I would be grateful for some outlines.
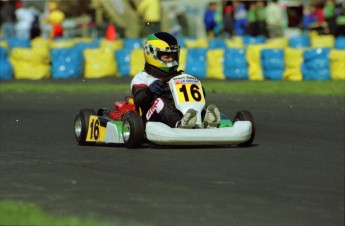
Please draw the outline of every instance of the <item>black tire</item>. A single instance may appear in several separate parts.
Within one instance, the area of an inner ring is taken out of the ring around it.
[[[79,145],[91,145],[95,143],[96,142],[86,142],[86,138],[88,130],[89,119],[90,115],[96,115],[95,111],[92,109],[81,109],[75,117],[74,123],[74,127],[76,140],[77,141]]]
[[[127,148],[137,148],[141,147],[142,144],[144,139],[144,124],[142,119],[137,113],[130,111],[128,111],[125,115],[123,119],[123,124],[122,133],[124,141],[125,144]]]
[[[243,146],[246,147],[251,146],[255,137],[255,134],[256,130],[253,117],[251,113],[252,112],[246,111],[241,111],[237,112],[233,120],[233,124],[234,123],[237,121],[250,121],[252,124],[252,131],[251,136],[249,140],[243,143],[239,144],[239,146]]]
[[[100,108],[99,110],[98,108],[97,114],[98,116],[105,117],[109,117],[109,115],[110,111],[106,108]]]

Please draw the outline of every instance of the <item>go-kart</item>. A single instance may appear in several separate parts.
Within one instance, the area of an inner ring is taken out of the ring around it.
[[[197,128],[192,129],[178,128],[172,128],[167,125],[160,122],[146,121],[141,115],[141,110],[136,107],[132,97],[127,97],[122,101],[115,101],[113,111],[101,107],[96,113],[93,109],[83,109],[79,111],[74,120],[75,137],[79,145],[88,145],[97,143],[102,144],[123,144],[128,148],[139,148],[146,141],[159,145],[231,145],[236,144],[242,146],[250,146],[254,140],[255,134],[255,128],[252,114],[248,111],[238,111],[232,121],[221,112],[221,120],[218,128],[202,128],[202,113],[206,104],[200,80],[193,76],[186,74],[182,74],[170,79],[168,84],[174,100],[175,107],[184,114],[188,109],[192,108],[197,111]]]

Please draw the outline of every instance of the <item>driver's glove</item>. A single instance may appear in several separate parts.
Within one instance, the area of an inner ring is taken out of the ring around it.
[[[165,89],[165,83],[160,80],[156,80],[149,85],[149,90],[153,93],[159,96],[162,95]]]

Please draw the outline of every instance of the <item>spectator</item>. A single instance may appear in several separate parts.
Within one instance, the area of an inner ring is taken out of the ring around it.
[[[334,0],[327,0],[325,5],[323,9],[323,14],[327,23],[329,29],[329,33],[334,35],[335,33],[336,19],[335,10],[335,5]]]
[[[65,14],[61,11],[58,8],[58,4],[53,2],[49,4],[49,8],[50,12],[48,17],[44,20],[48,23],[51,24],[51,29],[50,38],[53,39],[59,38],[63,37],[63,29],[64,31],[62,24],[65,18]]]
[[[326,26],[324,18],[322,9],[319,7],[314,3],[310,5],[309,11],[306,11],[306,15],[304,17],[304,26],[305,30],[310,31],[315,31],[320,34],[324,34],[325,32],[325,26]]]
[[[233,14],[233,10],[231,5],[226,5],[224,9],[223,24],[225,36],[226,38],[232,36],[233,34],[234,25]]]
[[[173,36],[177,36],[179,35],[181,31],[181,27],[179,23],[178,24],[177,15],[177,6],[175,5],[171,5],[168,9],[167,18],[168,16],[169,33],[173,35]]]
[[[256,10],[256,4],[255,2],[251,2],[249,8],[247,15],[248,27],[247,34],[251,35],[252,36],[257,36],[258,34],[258,26]]]
[[[268,37],[267,31],[266,20],[266,8],[263,1],[258,1],[256,5],[257,5],[256,13],[257,19],[257,23],[258,35],[260,35]]]
[[[345,8],[342,8],[339,15],[337,16],[336,21],[335,36],[345,36]]]
[[[245,8],[244,4],[237,1],[235,1],[233,2],[234,10],[234,25],[235,35],[242,36],[244,35],[247,27],[247,12]]]
[[[160,5],[160,0],[142,0],[138,6],[137,11],[144,21],[144,28],[141,35],[145,37],[153,33],[160,31],[161,22],[160,21],[160,16],[161,12]]]
[[[217,37],[222,33],[223,29],[223,15],[221,10],[217,10],[216,8],[215,17],[216,27],[214,29],[214,36]]]
[[[271,38],[279,37],[283,36],[283,32],[282,25],[283,15],[281,10],[277,2],[279,0],[272,0],[272,2],[271,2],[267,5],[266,12],[268,16],[266,18],[266,22],[268,30],[268,36]]]
[[[311,9],[310,5],[308,9],[308,7],[305,7],[304,11],[303,14],[304,12],[303,21],[303,29],[306,31],[308,31],[311,24],[315,23],[316,22],[316,18],[314,14],[311,13]]]
[[[17,38],[24,39],[30,39],[30,32],[32,24],[32,23],[34,20],[34,16],[32,12],[32,11],[25,7],[24,7],[22,2],[17,2],[16,5],[15,16],[16,14],[17,23],[15,27],[16,30],[16,34]]]
[[[189,34],[189,27],[186,14],[186,10],[185,7],[181,6],[180,6],[177,13],[177,20],[179,25],[181,26],[181,30],[180,35],[183,36],[188,36]]]
[[[29,9],[32,12],[34,19],[31,26],[30,35],[30,39],[33,39],[40,36],[41,35],[40,22],[39,18],[40,14],[40,13],[36,7],[34,6],[30,6]]]
[[[217,25],[216,18],[215,19],[216,15],[217,3],[215,2],[210,2],[208,5],[208,7],[205,12],[204,15],[204,24],[207,36],[210,37],[214,37],[215,35],[215,29]]]
[[[0,10],[0,16],[1,26],[4,39],[5,38],[10,38],[15,37],[15,19],[16,21],[15,10],[13,4],[7,0],[2,0],[3,2],[3,4]]]

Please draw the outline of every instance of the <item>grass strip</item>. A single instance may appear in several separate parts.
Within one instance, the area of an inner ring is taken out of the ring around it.
[[[125,223],[115,222],[108,223],[104,222],[102,223],[91,218],[85,219],[81,219],[77,217],[57,217],[46,213],[40,208],[36,205],[31,203],[18,202],[10,201],[0,201],[0,225],[41,225],[60,226],[62,225],[67,226],[71,225],[96,226],[103,226],[108,225],[115,226],[122,225]],[[138,225],[140,224],[128,223],[124,225]]]
[[[208,80],[204,80],[202,83],[207,93],[241,94],[291,94],[314,95],[339,96],[345,96],[345,81],[304,81],[300,82],[280,81],[230,81]],[[68,92],[81,93],[126,93],[130,94],[130,81],[127,83],[116,83],[116,79],[109,82],[74,82],[70,83],[66,82],[62,83],[51,81],[43,81],[45,82],[37,81],[33,82],[29,81],[11,82],[0,84],[0,93],[26,93],[30,92],[43,93],[64,93]]]
[[[339,96],[345,96],[345,81],[305,81],[301,82],[279,81],[242,81],[227,83],[223,84],[219,82],[209,81],[204,85],[207,93],[221,93],[254,94],[287,94],[310,95]]]
[[[68,217],[60,218],[49,215],[45,213],[37,206],[33,204],[19,202],[7,201],[2,201],[0,204],[0,224],[3,225],[63,225],[83,225],[87,226],[102,225],[106,225],[92,220],[82,220],[75,217]]]

